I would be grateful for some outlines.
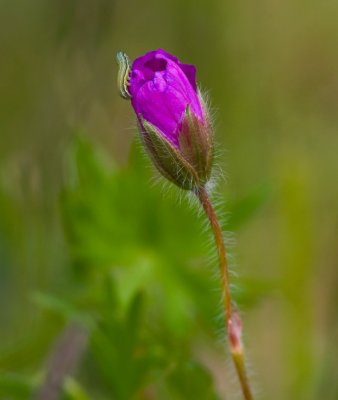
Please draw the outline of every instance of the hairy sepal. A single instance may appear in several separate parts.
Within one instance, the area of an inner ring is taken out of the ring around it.
[[[198,174],[194,167],[178,148],[177,150],[162,134],[153,125],[141,117],[140,118],[140,128],[142,137],[145,147],[155,166],[163,176],[181,188],[187,190],[194,190],[202,185]]]
[[[184,157],[193,167],[197,174],[200,184],[205,184],[209,179],[211,174],[213,159],[213,132],[209,116],[203,101],[203,110],[205,117],[204,122],[200,121],[191,111],[189,107],[187,107],[180,131],[179,138],[179,145],[181,153]]]

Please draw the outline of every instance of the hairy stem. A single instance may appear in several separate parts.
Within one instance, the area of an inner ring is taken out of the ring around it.
[[[244,351],[241,338],[242,330],[241,321],[238,312],[233,312],[229,280],[229,274],[227,254],[224,242],[223,234],[214,209],[212,205],[205,187],[201,187],[195,192],[209,220],[214,236],[218,254],[219,260],[223,297],[223,301],[225,324],[227,328],[230,349],[243,394],[245,400],[253,400],[253,397],[248,378],[245,366],[244,355]]]

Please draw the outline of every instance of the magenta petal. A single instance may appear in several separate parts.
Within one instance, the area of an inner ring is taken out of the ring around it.
[[[198,119],[203,123],[204,119],[201,105],[196,92],[196,70],[195,66],[187,64],[181,64],[178,59],[161,49],[147,53],[133,62],[129,89],[132,96],[132,104],[138,118],[142,117],[153,125],[173,144],[178,147],[178,139],[179,131],[184,114],[188,106]]]
[[[186,64],[180,64],[180,66],[182,70],[188,79],[191,85],[194,89],[196,91],[197,91],[196,76],[196,68],[194,65]]]
[[[157,128],[160,132],[176,146],[178,146],[177,127],[182,118],[186,106],[186,102],[181,93],[172,87],[166,88],[166,90],[162,90],[162,85],[155,89],[153,82],[149,82],[140,89],[135,100],[133,99],[133,103],[136,113],[141,116]]]

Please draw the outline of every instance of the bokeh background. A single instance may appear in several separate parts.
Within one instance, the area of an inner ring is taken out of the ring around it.
[[[213,257],[212,240],[202,214],[175,190],[163,184],[140,151],[131,106],[117,95],[114,53],[123,49],[132,58],[160,47],[197,66],[199,84],[209,95],[214,112],[219,155],[218,168],[224,171],[225,179],[219,176],[215,196],[231,250],[234,296],[242,312],[250,373],[258,399],[278,400],[338,399],[338,274],[338,109],[338,2],[330,1],[286,0],[282,1],[164,0],[96,0],[0,0],[0,103],[0,399],[7,399],[217,399],[241,399],[238,385],[224,344],[216,261]]]

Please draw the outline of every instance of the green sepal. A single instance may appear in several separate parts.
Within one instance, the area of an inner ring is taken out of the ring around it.
[[[190,110],[189,105],[186,110],[179,136],[179,144],[182,155],[188,160],[195,170],[201,183],[204,184],[209,180],[211,172],[213,160],[213,136],[212,127],[206,110],[204,110],[205,121],[201,122]]]
[[[193,190],[201,185],[201,183],[197,172],[195,169],[179,150],[174,147],[153,125],[141,117],[140,128],[145,147],[155,165],[161,174],[169,180],[181,188],[187,190]]]

